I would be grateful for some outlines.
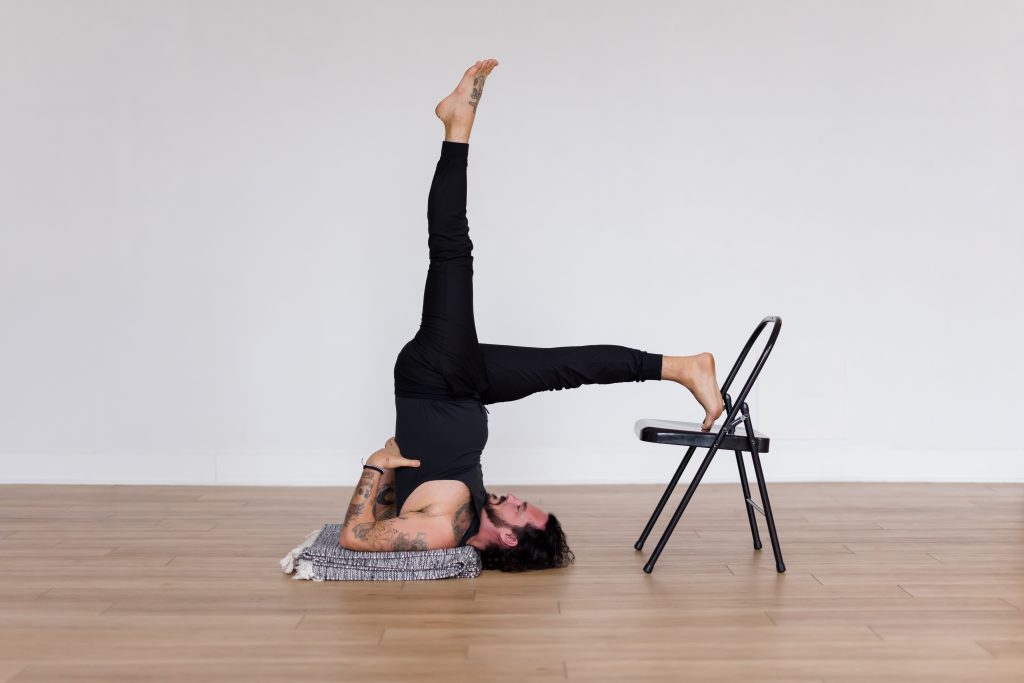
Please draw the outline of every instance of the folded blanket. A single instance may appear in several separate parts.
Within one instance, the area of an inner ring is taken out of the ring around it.
[[[288,553],[280,562],[283,573],[293,573],[293,579],[328,580],[412,580],[478,577],[481,571],[481,561],[477,550],[471,546],[421,551],[363,552],[341,548],[338,543],[341,524],[325,524],[321,529],[312,531],[301,544]]]

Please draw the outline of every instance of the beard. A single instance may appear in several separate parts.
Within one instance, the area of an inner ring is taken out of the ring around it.
[[[495,507],[505,502],[507,496],[502,496],[498,498],[497,502],[493,503],[489,500],[491,494],[487,493],[487,501],[484,507],[484,511],[491,523],[497,527],[509,527],[513,526],[499,516]]]

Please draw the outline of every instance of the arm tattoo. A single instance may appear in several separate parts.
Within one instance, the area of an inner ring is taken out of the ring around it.
[[[393,476],[377,478],[377,472],[370,470],[364,470],[355,488],[341,531],[352,539],[356,539],[362,548],[375,551],[428,550],[427,531],[407,531],[402,529],[418,524],[408,522],[411,518],[397,517],[395,509],[394,484]]]
[[[394,484],[388,483],[382,483],[375,500],[373,511],[375,519],[379,521],[396,517]]]
[[[391,484],[383,484],[379,490],[376,499],[376,504],[383,506],[394,505],[395,501],[394,492],[394,486]]]
[[[396,551],[401,550],[424,550],[428,549],[427,541],[425,532],[417,532],[414,538],[411,533],[398,531],[388,524],[372,523],[361,523],[354,526],[352,530],[354,536],[365,542],[372,548],[383,551],[390,550]]]
[[[472,499],[461,506],[454,514],[452,520],[452,531],[456,543],[459,543],[464,535],[471,525],[474,518],[474,510],[472,504]]]
[[[361,523],[353,526],[353,535],[361,540],[365,540],[373,528],[374,524],[372,523]]]
[[[373,475],[370,471],[364,470],[357,485],[355,493],[365,498],[369,498],[373,487]]]
[[[397,539],[393,542],[392,546],[394,550],[427,550],[427,544],[425,532],[419,532],[414,539],[411,539],[409,534],[399,533]]]
[[[365,503],[350,503],[348,509],[345,520],[345,526],[355,517],[356,517],[362,513],[365,507]]]
[[[367,502],[372,494],[374,482],[374,472],[369,470],[364,470],[357,484],[344,521],[342,525],[342,529],[348,527],[352,520],[363,514]]]

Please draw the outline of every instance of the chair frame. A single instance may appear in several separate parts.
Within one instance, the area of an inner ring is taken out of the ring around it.
[[[777,532],[761,465],[755,431],[746,399],[772,351],[781,329],[782,321],[778,316],[767,316],[760,322],[748,340],[721,388],[727,414],[724,422],[707,451],[706,455],[646,564],[643,569],[648,575],[652,572],[663,550],[719,448],[725,435],[734,433],[737,426],[742,422],[746,433],[762,505],[760,506],[752,499],[741,449],[734,450],[754,548],[759,551],[762,547],[754,512],[759,512],[765,517],[773,550],[777,572],[782,573],[785,569]],[[640,552],[697,447],[690,445],[634,547]],[[749,352],[764,329],[770,325],[772,329],[760,356],[734,402],[728,392]]]

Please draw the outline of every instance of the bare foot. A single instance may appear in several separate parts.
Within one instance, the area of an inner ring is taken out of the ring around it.
[[[724,403],[717,380],[714,358],[709,352],[692,356],[664,356],[662,378],[676,381],[688,389],[705,410],[706,416],[702,424],[702,431],[709,431],[715,421],[724,411]]]
[[[468,142],[477,107],[482,96],[485,80],[498,63],[496,59],[479,60],[466,71],[454,91],[439,103],[435,109],[435,113],[445,126],[445,140],[457,142]]]

